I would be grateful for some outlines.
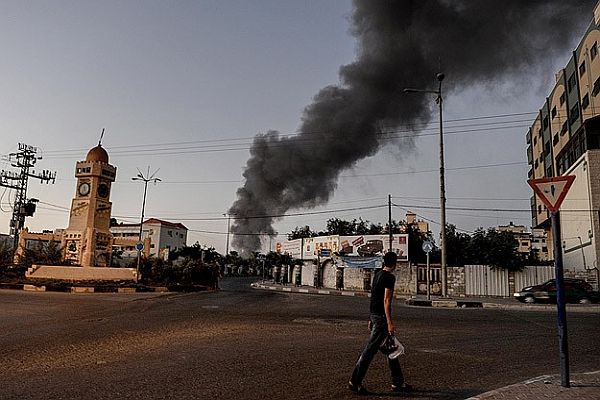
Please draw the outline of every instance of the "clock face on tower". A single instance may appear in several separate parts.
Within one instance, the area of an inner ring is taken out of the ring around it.
[[[90,187],[89,183],[85,182],[79,185],[78,192],[80,196],[86,196],[88,195],[90,191]]]
[[[98,186],[98,196],[102,198],[107,198],[109,194],[109,188],[107,184],[105,183],[100,183]]]

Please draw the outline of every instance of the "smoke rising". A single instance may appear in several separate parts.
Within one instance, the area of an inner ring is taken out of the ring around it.
[[[283,214],[291,209],[308,208],[326,203],[336,188],[339,174],[364,158],[376,154],[381,146],[390,142],[382,139],[381,126],[409,129],[416,123],[426,123],[431,119],[432,95],[404,94],[402,88],[411,87],[437,89],[436,72],[444,72],[447,77],[443,84],[444,93],[464,87],[518,79],[544,80],[555,72],[550,70],[556,58],[567,58],[574,36],[581,35],[591,20],[595,0],[576,1],[562,0],[403,0],[354,0],[351,31],[358,41],[356,62],[340,67],[340,83],[321,89],[303,112],[299,134],[289,137],[273,131],[255,136],[244,173],[245,183],[237,192],[237,199],[228,212],[236,218],[232,226],[233,246],[242,253],[260,249],[260,237],[246,233],[275,233],[272,225],[276,217],[242,218],[246,216],[274,216]],[[401,145],[408,149],[415,144],[410,140],[402,140]]]

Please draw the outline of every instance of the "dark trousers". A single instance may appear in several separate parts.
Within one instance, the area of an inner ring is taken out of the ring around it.
[[[361,385],[371,362],[379,350],[381,345],[388,334],[386,317],[383,315],[370,314],[370,319],[372,323],[372,328],[370,337],[368,342],[357,362],[351,377],[351,382],[356,385]],[[400,386],[405,382],[398,358],[390,359],[386,356],[391,374],[393,385]]]

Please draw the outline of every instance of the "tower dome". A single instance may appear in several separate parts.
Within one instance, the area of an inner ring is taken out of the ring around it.
[[[108,154],[105,149],[100,145],[102,144],[97,144],[99,145],[89,150],[86,157],[86,162],[100,162],[107,163],[108,165],[109,159]]]

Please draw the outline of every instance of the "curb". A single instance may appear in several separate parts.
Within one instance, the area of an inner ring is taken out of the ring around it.
[[[188,292],[211,291],[210,287],[198,285],[183,285],[161,286],[138,286],[134,287],[106,286],[68,286],[53,284],[39,285],[18,283],[0,283],[0,289],[16,290],[20,290],[32,292],[58,292],[78,294],[99,293],[116,293],[123,294],[146,293],[164,293],[175,292],[173,293]]]
[[[560,386],[560,375],[544,375],[529,379],[525,381],[503,387],[471,397],[465,400],[496,400],[514,398],[540,398],[541,392],[546,394],[545,398],[563,398],[558,396],[565,389]],[[572,385],[569,391],[578,390],[578,388],[587,388],[599,387],[597,383],[599,379],[600,370],[581,373],[571,374],[570,379]],[[579,394],[571,394],[569,398],[587,399],[592,397],[583,397]],[[532,389],[531,386],[540,385],[544,385],[544,389]],[[521,397],[525,394],[528,397]]]
[[[488,302],[480,300],[458,299],[459,300],[445,299],[426,300],[402,295],[395,295],[396,300],[404,300],[407,306],[423,307],[473,309],[478,309],[482,308],[504,310],[541,311],[556,312],[556,305],[550,304],[525,304],[519,303],[513,304]],[[256,282],[251,284],[252,288],[256,289],[294,293],[321,295],[348,296],[353,297],[370,297],[370,293],[366,292],[331,289],[317,288],[302,286],[284,286],[279,284]],[[567,312],[574,312],[600,313],[600,304],[588,305],[568,304]]]

